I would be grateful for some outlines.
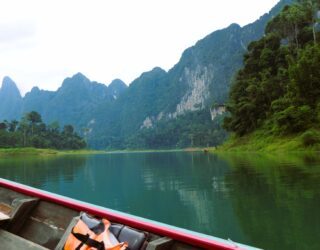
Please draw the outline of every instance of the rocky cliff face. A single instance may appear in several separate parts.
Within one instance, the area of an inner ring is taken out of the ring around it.
[[[225,106],[224,105],[220,105],[220,106],[212,108],[210,108],[210,110],[211,120],[214,121],[217,116],[220,115],[224,114],[227,111]]]
[[[183,75],[180,79],[180,81],[184,81],[188,88],[187,93],[183,96],[181,101],[177,106],[176,111],[172,115],[172,117],[176,117],[177,115],[181,115],[188,111],[194,111],[199,110],[204,108],[208,99],[210,96],[209,88],[209,84],[213,81],[214,77],[212,65],[202,67],[198,65],[195,69],[189,69],[187,66],[185,69]]]
[[[264,29],[268,21],[274,16],[286,5],[292,3],[292,0],[282,0],[268,13],[262,16],[255,22],[242,27],[236,24],[232,24],[225,29],[216,31],[196,43],[196,45],[186,50],[182,56],[179,63],[173,69],[174,73],[178,67],[181,70],[178,74],[179,83],[186,86],[184,95],[180,99],[174,111],[168,114],[170,117],[174,118],[187,112],[200,110],[212,105],[212,103],[224,103],[227,98],[230,85],[235,74],[242,65],[242,59],[247,47],[250,42],[260,39],[264,33]],[[175,77],[170,77],[169,71],[169,79]]]

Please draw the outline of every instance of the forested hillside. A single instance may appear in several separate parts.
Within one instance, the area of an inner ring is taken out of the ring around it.
[[[224,119],[224,127],[240,137],[254,132],[258,130],[263,131],[267,134],[282,136],[304,133],[302,137],[305,146],[320,142],[319,130],[320,114],[320,38],[319,14],[320,0],[302,0],[295,4],[284,8],[282,12],[271,20],[266,27],[265,36],[258,41],[252,42],[248,47],[248,51],[244,57],[244,66],[238,73],[230,92],[230,98],[227,108],[231,115]]]
[[[23,99],[12,80],[9,88],[3,82],[0,95],[11,96],[11,98],[0,98],[0,120],[20,119],[23,114],[34,110],[41,114],[44,121],[48,123],[56,121],[62,125],[73,124],[80,135],[86,136],[89,146],[93,148],[111,148],[115,149],[132,148],[169,148],[199,146],[214,146],[222,143],[227,136],[220,123],[223,117],[219,116],[212,119],[212,107],[223,105],[227,99],[231,83],[236,73],[243,65],[243,56],[247,50],[247,45],[252,41],[260,39],[264,34],[264,30],[268,21],[278,14],[285,5],[291,4],[292,0],[281,0],[270,12],[262,16],[256,21],[243,27],[233,24],[223,29],[215,31],[200,40],[193,46],[185,50],[178,63],[167,72],[158,67],[143,73],[127,87],[121,80],[116,80],[108,86],[90,80],[80,73],[64,80],[61,87],[56,91],[45,91],[35,87]]]
[[[97,121],[92,125],[92,133],[89,138],[89,144],[98,147],[123,148],[131,147],[138,148],[168,148],[192,146],[214,146],[220,144],[226,138],[226,134],[219,124],[219,118],[210,122],[210,109],[213,104],[222,104],[226,101],[231,83],[235,73],[242,65],[242,58],[249,42],[260,39],[263,35],[266,24],[274,16],[279,13],[286,4],[290,4],[293,0],[282,0],[267,14],[263,15],[260,19],[243,27],[233,24],[226,28],[214,32],[199,41],[193,46],[185,50],[177,64],[167,72],[159,68],[144,73],[131,84],[126,92],[112,105],[100,106],[95,116]],[[207,139],[203,138],[206,133]]]

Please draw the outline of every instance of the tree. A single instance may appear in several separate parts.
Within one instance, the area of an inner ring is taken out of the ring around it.
[[[288,39],[290,43],[294,43],[297,49],[299,46],[299,41],[298,37],[300,32],[309,20],[308,13],[302,4],[293,4],[293,5],[285,7],[282,12],[268,23],[266,29],[266,33],[273,33],[277,34],[284,39]]]
[[[319,19],[318,14],[319,9],[320,5],[320,1],[318,0],[299,0],[301,1],[297,1],[303,6],[306,11],[309,18],[309,21],[312,27],[313,39],[315,45],[317,43],[316,26]]]
[[[33,112],[28,113],[25,115],[26,121],[28,121],[31,126],[31,134],[33,137],[34,131],[34,129],[35,125],[36,125],[42,122],[42,119],[40,114],[35,111],[31,111]]]
[[[74,131],[74,129],[72,125],[65,125],[63,129],[63,134],[68,135],[72,135]]]
[[[55,133],[59,131],[60,127],[60,126],[58,121],[55,121],[51,123],[51,125],[50,123],[48,127],[49,131],[54,132]]]
[[[320,97],[320,73],[319,69],[320,65],[320,45],[308,45],[304,50],[300,51],[298,56],[297,61],[290,65],[289,71],[291,80],[294,88],[295,88],[297,96],[301,99],[302,102],[307,104],[311,107],[315,108]]]
[[[5,131],[7,128],[7,124],[5,122],[1,122],[0,125],[0,130],[1,130]]]
[[[41,115],[34,111],[31,112],[25,114],[22,118],[20,122],[14,120],[10,122],[10,123],[6,121],[0,122],[0,147],[16,147],[20,146],[25,147],[30,146],[38,148],[45,148],[68,149],[78,149],[86,147],[86,144],[84,140],[74,132],[74,129],[72,125],[66,125],[61,133],[59,129],[59,124],[56,122],[52,123],[48,126],[42,122]]]
[[[313,126],[318,126],[315,122],[320,120],[320,70],[320,47],[316,42],[316,34],[312,35],[312,28],[315,22],[314,15],[319,6],[320,1],[303,0],[298,3],[285,7],[282,12],[271,20],[266,27],[266,35],[261,39],[252,43],[248,46],[248,52],[244,58],[244,67],[238,72],[231,90],[227,109],[230,115],[224,120],[224,127],[240,136],[247,134],[259,128],[267,128],[276,133],[300,133]]]
[[[19,124],[18,130],[21,131],[23,139],[22,142],[23,140],[22,144],[24,147],[27,146],[27,140],[29,128],[28,122],[26,118],[26,116],[24,116],[21,120]]]
[[[12,120],[9,124],[9,132],[15,132],[19,123],[17,120]]]

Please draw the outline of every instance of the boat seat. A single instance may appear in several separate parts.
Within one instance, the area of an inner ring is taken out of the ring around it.
[[[0,247],[1,249],[10,250],[15,250],[19,249],[28,250],[48,250],[48,249],[44,247],[27,240],[14,234],[2,229],[0,229],[0,240],[1,244]]]
[[[17,233],[21,228],[33,209],[37,204],[39,199],[35,198],[22,198],[20,197],[15,199],[9,204],[4,203],[0,203],[0,212],[5,215],[6,215],[10,218],[1,224],[1,227],[12,233]]]
[[[119,224],[112,223],[110,227],[110,230],[117,239],[119,236],[120,232],[124,226],[125,225]]]
[[[3,187],[0,187],[0,213],[3,215],[2,218],[5,218],[5,215],[10,218],[0,221],[0,227],[5,229],[13,233],[17,233],[21,228],[29,215],[38,202],[38,199],[25,195]]]
[[[111,224],[110,229],[110,230],[116,237],[119,241],[120,242],[127,242],[128,244],[128,250],[137,250],[144,249],[146,248],[147,234],[144,232],[139,231],[130,227],[119,224]]]
[[[11,205],[15,199],[20,199],[31,198],[31,197],[14,191],[10,189],[4,187],[0,187],[0,203],[9,205],[10,207]]]
[[[30,215],[27,219],[23,226],[17,234],[18,235],[24,238],[42,246],[51,249],[55,249],[55,248],[61,239],[73,218],[79,215],[79,212],[76,211],[58,204],[53,203],[42,200],[40,200],[37,205],[32,211]]]
[[[32,211],[38,203],[39,199],[35,198],[30,198],[26,199],[18,199],[13,201],[14,210],[10,216],[11,218],[8,224],[8,228],[7,230],[13,233],[17,233],[22,227],[24,223],[25,222]]]
[[[128,250],[141,250],[146,249],[147,243],[147,233],[139,231],[135,229],[120,224],[116,224],[112,223],[110,227],[110,232],[116,237],[119,242],[127,242],[128,244]],[[57,245],[56,244],[55,250],[59,250],[63,249],[63,247],[74,226],[76,225],[80,218],[80,216],[78,216],[72,219],[69,225],[65,231]],[[96,226],[98,220],[96,220],[90,217],[86,216],[85,215],[85,220],[94,227]],[[84,216],[83,212],[82,214],[81,212],[81,216]]]
[[[170,238],[164,237],[162,237],[155,240],[151,241],[150,241],[146,249],[147,250],[162,250],[171,249],[172,244],[173,246],[174,241]]]

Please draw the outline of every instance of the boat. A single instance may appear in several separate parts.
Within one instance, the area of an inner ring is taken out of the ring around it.
[[[0,179],[0,249],[11,250],[21,249],[28,250],[39,250],[50,249],[59,250],[63,249],[65,243],[73,228],[79,220],[79,215],[85,213],[96,218],[105,218],[111,222],[110,230],[119,241],[124,241],[128,243],[128,250],[161,250],[165,249],[184,250],[210,249],[215,250],[257,250],[257,248],[234,242],[230,240],[225,240],[157,222],[110,209],[98,206],[31,187],[1,178]]]

